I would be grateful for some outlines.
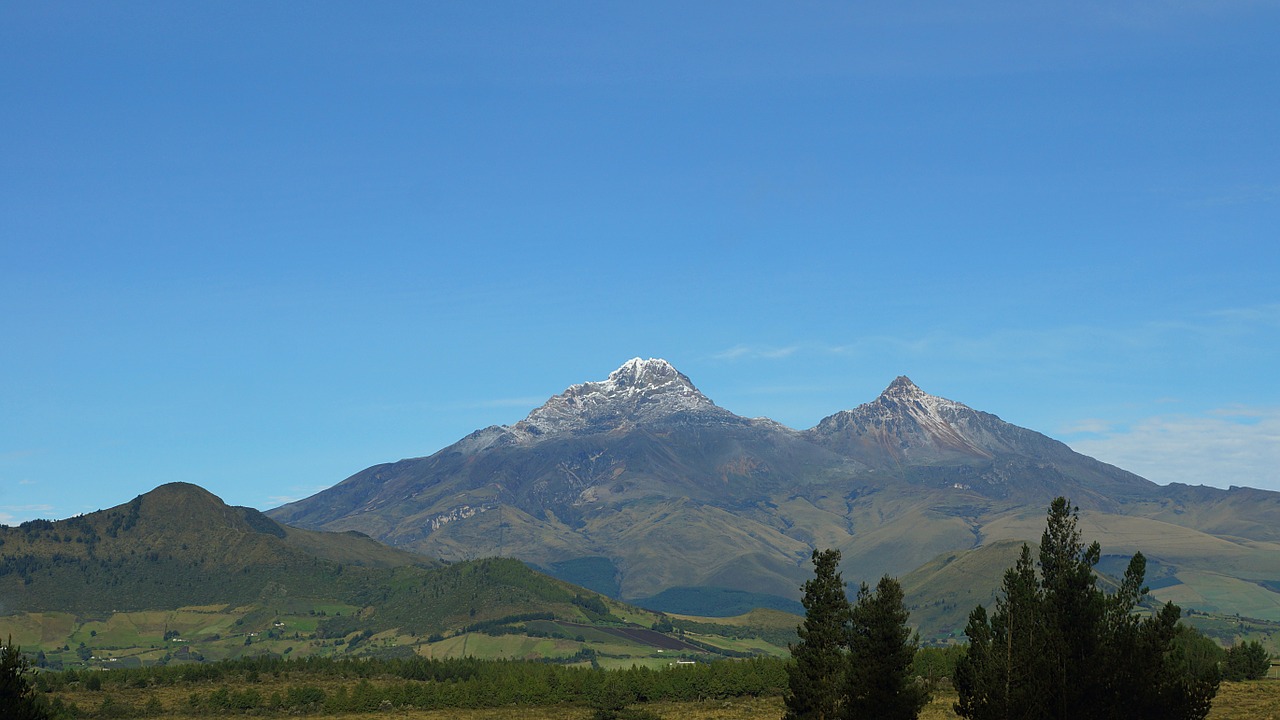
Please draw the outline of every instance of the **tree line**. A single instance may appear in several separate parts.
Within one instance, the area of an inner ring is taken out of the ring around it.
[[[653,701],[687,701],[749,696],[777,696],[786,684],[786,660],[764,657],[743,660],[721,660],[682,667],[604,670],[532,661],[475,659],[377,658],[360,659],[315,657],[290,660],[266,656],[208,663],[105,670],[69,670],[31,675],[25,659],[16,649],[6,650],[5,663],[13,663],[14,671],[5,674],[23,687],[21,700],[32,714],[11,716],[0,712],[4,720],[41,720],[48,718],[116,717],[124,718],[187,714],[201,715],[250,714],[329,714],[394,709],[468,709],[492,707],[569,705],[616,708]],[[101,700],[86,708],[63,702],[56,692],[73,686],[102,693]],[[190,690],[179,704],[163,705],[150,688],[185,687]],[[0,694],[0,709],[8,709],[7,695]],[[0,678],[0,693],[8,689]]]

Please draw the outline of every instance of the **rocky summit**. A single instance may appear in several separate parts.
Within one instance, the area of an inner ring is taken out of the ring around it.
[[[603,381],[578,384],[551,398],[510,429],[517,442],[532,443],[567,433],[609,432],[632,426],[670,422],[680,418],[697,422],[735,421],[740,419],[719,407],[694,387],[691,381],[665,360],[634,358],[613,372]]]
[[[450,561],[495,555],[515,557],[587,587],[661,608],[710,611],[731,592],[758,604],[795,603],[814,548],[840,548],[846,580],[876,580],[883,572],[901,576],[949,554],[1038,539],[1045,507],[1057,495],[1069,497],[1083,509],[1088,532],[1111,554],[1143,552],[1167,574],[1157,595],[1213,610],[1223,590],[1247,598],[1255,617],[1280,615],[1280,493],[1157,484],[1073,451],[1065,444],[955,401],[929,394],[905,377],[896,378],[875,400],[828,416],[812,428],[797,431],[765,418],[746,419],[716,405],[668,361],[635,358],[605,378],[568,387],[513,425],[484,428],[429,456],[372,466],[309,498],[269,511],[277,521],[310,529],[356,530],[396,546]],[[708,607],[672,607],[676,596],[696,606],[702,597]]]

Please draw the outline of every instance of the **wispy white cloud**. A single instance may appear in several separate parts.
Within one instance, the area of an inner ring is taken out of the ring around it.
[[[18,485],[33,485],[37,484],[36,481],[29,479],[25,478],[18,481]]]
[[[737,393],[741,395],[801,395],[827,393],[832,389],[830,385],[818,384],[787,384],[783,385],[755,385],[738,388]]]
[[[1078,451],[1126,469],[1159,483],[1178,482],[1195,485],[1201,484],[1222,487],[1236,485],[1280,490],[1280,408],[1232,406],[1203,415],[1166,415],[1147,418],[1126,428],[1105,431],[1099,437],[1068,441]]]
[[[308,487],[296,486],[287,489],[291,492],[283,495],[272,495],[265,498],[267,503],[264,508],[272,508],[301,500],[327,489],[330,486],[324,485],[317,485]]]
[[[29,505],[16,505],[0,506],[0,524],[10,525],[39,517],[47,517],[54,511],[54,506],[46,504],[33,504]]]
[[[801,349],[797,346],[776,347],[764,346],[752,346],[740,344],[712,355],[713,359],[730,361],[744,359],[783,359],[791,356]]]
[[[309,496],[303,495],[294,496],[292,495],[276,495],[266,497],[268,507],[277,507],[298,501]]]

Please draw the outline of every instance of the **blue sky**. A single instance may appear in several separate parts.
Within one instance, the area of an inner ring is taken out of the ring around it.
[[[569,384],[602,378],[632,356],[668,358],[722,407],[801,428],[875,397],[896,375],[1158,481],[1280,488],[1280,242],[1280,47],[1277,2],[962,3],[216,3],[76,3],[0,4],[0,491],[0,522],[71,515],[117,504],[167,481],[197,482],[232,503],[265,508],[318,491],[371,464],[432,453],[480,426],[512,422]]]

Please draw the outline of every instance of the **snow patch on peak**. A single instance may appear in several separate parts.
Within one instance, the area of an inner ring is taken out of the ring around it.
[[[825,418],[809,433],[835,442],[880,448],[898,461],[932,462],[949,457],[994,457],[993,453],[1009,449],[998,419],[978,412],[960,403],[926,393],[905,376],[899,376],[875,400]]]
[[[844,432],[851,429],[860,434],[875,428],[898,427],[904,422],[914,425],[934,436],[958,440],[959,426],[965,424],[974,411],[963,404],[926,393],[905,375],[896,378],[875,400],[860,405],[851,410],[844,410],[824,419],[812,430],[820,432]]]
[[[680,382],[692,388],[692,383],[666,360],[657,358],[643,359],[637,357],[628,361],[610,374],[603,384],[612,384],[617,387],[657,387],[673,382]]]
[[[717,406],[698,390],[689,379],[666,360],[653,358],[647,360],[637,357],[628,361],[603,380],[574,385],[549,400],[511,428],[519,442],[533,442],[566,432],[605,431],[683,413],[737,417]]]
[[[944,414],[950,414],[969,409],[963,404],[927,393],[904,375],[896,378],[875,401],[859,406],[858,410],[869,410],[878,409],[878,414],[904,409],[910,414],[927,416],[937,418]]]

